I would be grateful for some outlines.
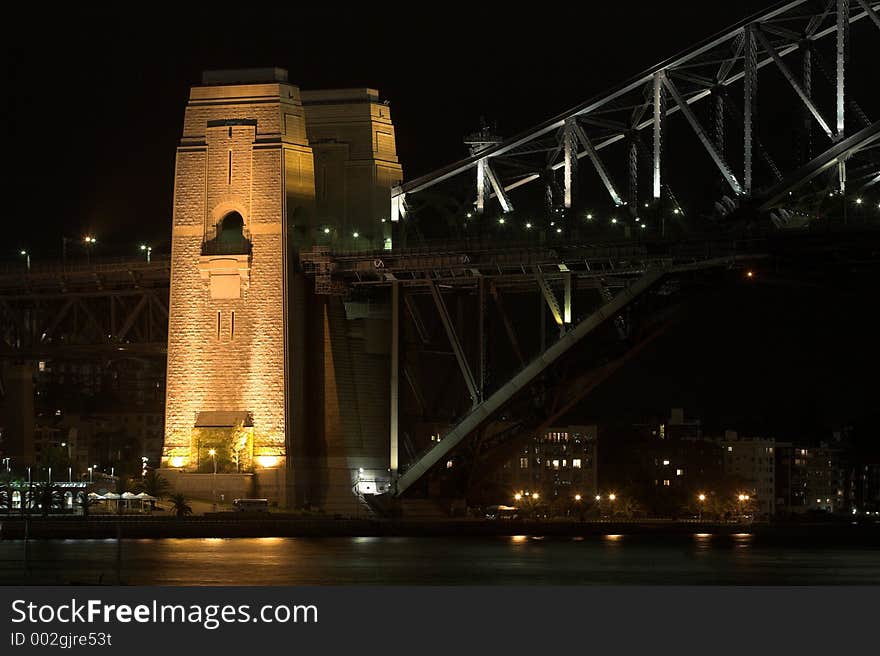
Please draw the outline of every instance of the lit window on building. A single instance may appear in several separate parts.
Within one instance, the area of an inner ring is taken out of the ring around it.
[[[559,469],[559,461],[558,459],[554,459],[552,462],[552,464],[554,469]]]
[[[670,463],[670,461],[668,460],[663,460],[663,464],[664,466],[668,466]]]
[[[38,366],[38,368],[40,372],[44,372],[46,369],[46,362],[44,361],[39,361]]]
[[[663,481],[663,485],[666,486],[670,486],[670,480],[668,479],[664,479]]]
[[[684,472],[683,473],[683,469],[677,469],[676,471],[676,475],[678,476],[682,476]]]
[[[581,459],[573,459],[572,462],[572,467],[577,469],[581,468]]]
[[[453,462],[452,460],[448,460],[446,464],[447,469],[451,469],[453,466]]]
[[[520,467],[523,469],[528,468],[528,464],[529,462],[528,458],[520,458]]]

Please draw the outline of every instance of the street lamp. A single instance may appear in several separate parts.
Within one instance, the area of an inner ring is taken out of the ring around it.
[[[522,494],[518,493],[517,492],[514,496],[515,501],[520,501],[522,498]]]
[[[612,502],[616,500],[616,496],[614,493],[610,493],[608,498]]]
[[[84,236],[84,241],[87,257],[87,262],[91,262],[90,261],[91,248],[96,244],[96,238],[90,235]]]
[[[216,453],[216,449],[211,448],[209,451],[209,454],[212,458],[213,463],[212,486],[212,498],[216,499],[216,476],[217,470]]]
[[[574,497],[575,501],[580,502],[582,498],[580,494],[576,494]]]
[[[151,255],[152,247],[148,245],[142,244],[140,246],[140,250],[144,252],[145,252],[146,257],[146,261],[149,262],[151,261]]]
[[[20,251],[20,255],[26,258],[26,263],[27,271],[30,272],[31,267],[29,251],[23,249]]]
[[[703,505],[706,499],[706,495],[703,493],[698,494],[698,499],[700,503],[700,506],[699,519],[702,520],[703,509],[704,507]]]

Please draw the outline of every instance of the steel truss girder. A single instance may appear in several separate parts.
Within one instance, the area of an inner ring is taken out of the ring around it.
[[[593,112],[600,112],[625,95],[650,83],[651,77],[658,71],[707,64],[699,59],[728,42],[733,44],[733,57],[725,56],[718,72],[718,81],[726,86],[747,77],[744,71],[730,74],[740,58],[744,28],[752,23],[783,23],[790,18],[807,19],[812,12],[809,5],[811,0],[795,0],[772,8],[762,15],[752,17],[724,33],[710,39],[682,55],[661,64],[642,76],[626,83],[603,96],[596,97],[527,131],[491,147],[485,151],[394,188],[392,196],[403,192],[415,192],[431,186],[478,165],[479,159],[511,153],[521,146],[562,128],[566,119],[573,117],[585,117]],[[823,27],[824,19],[830,12],[836,0],[831,0],[823,16],[811,22],[806,35],[810,40],[817,40],[834,33],[838,29],[835,25]],[[850,13],[848,25],[867,16],[876,22],[877,4],[857,0],[864,11]],[[505,185],[505,191],[509,191],[540,178],[537,173]],[[626,137],[622,132],[594,143],[596,151]],[[687,98],[689,104],[710,96],[710,89],[705,89]],[[795,43],[784,47],[777,54],[784,56],[798,49],[799,45]],[[657,124],[650,118],[635,126],[639,130]],[[773,61],[770,57],[754,62],[758,70]],[[751,179],[743,179],[746,192],[750,189]],[[561,168],[565,163],[560,162],[552,166],[553,170]],[[669,110],[669,114],[679,111],[677,105]],[[798,13],[801,9],[806,9],[809,14]]]
[[[764,199],[760,207],[760,211],[766,211],[772,208],[781,200],[786,197],[789,191],[811,180],[856,152],[880,140],[880,120],[845,139],[839,141],[824,152],[799,169],[788,176],[781,182],[773,187],[764,194]]]
[[[3,280],[0,295],[0,312],[3,318],[0,324],[0,348],[6,353],[40,357],[59,357],[77,352],[129,352],[160,353],[164,351],[167,334],[167,286],[122,289],[123,279],[112,279],[113,289],[104,289],[102,284],[88,291],[88,278],[81,269],[68,280],[72,290],[66,293],[42,286],[23,293],[10,279]],[[41,272],[34,276],[42,285]],[[153,272],[162,272],[160,266]]]
[[[479,391],[473,374],[469,365],[460,340],[456,331],[439,287],[435,283],[429,282],[429,288],[442,323],[463,377],[473,404],[475,405],[480,401]]]
[[[663,79],[663,84],[669,91],[704,147],[735,194],[742,195],[743,191],[742,187],[727,164],[712,143],[712,141],[671,79],[667,75]]]

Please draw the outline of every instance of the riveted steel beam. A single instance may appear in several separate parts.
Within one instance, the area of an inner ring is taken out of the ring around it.
[[[573,204],[576,191],[577,177],[577,164],[578,160],[577,155],[578,150],[577,143],[577,136],[574,128],[576,119],[573,117],[566,120],[563,133],[564,165],[564,207],[571,208]]]
[[[490,183],[494,192],[500,203],[504,212],[507,213],[513,211],[513,205],[503,186],[501,185],[497,175],[488,160],[484,160],[484,169],[486,178]]]
[[[663,85],[662,82],[664,74],[663,71],[658,71],[653,77],[653,198],[658,201],[661,196],[661,167],[662,133],[663,121],[665,114]]]

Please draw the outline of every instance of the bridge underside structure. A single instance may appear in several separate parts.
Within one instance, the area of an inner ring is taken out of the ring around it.
[[[320,289],[342,295],[351,309],[378,303],[391,305],[390,462],[395,472],[393,494],[399,496],[463,497],[487,474],[515,455],[524,441],[557,424],[585,397],[690,311],[694,300],[717,291],[732,280],[746,281],[749,270],[759,276],[790,277],[809,284],[827,285],[836,268],[858,276],[876,273],[880,258],[880,230],[827,230],[766,231],[764,236],[740,239],[653,240],[604,244],[506,248],[482,251],[472,248],[367,254],[333,254],[318,250],[301,258]]]

